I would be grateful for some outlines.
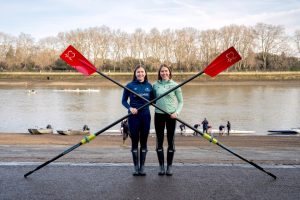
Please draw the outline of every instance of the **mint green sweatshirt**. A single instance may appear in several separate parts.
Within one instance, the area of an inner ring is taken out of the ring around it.
[[[179,115],[182,109],[183,105],[183,100],[181,88],[177,88],[177,89],[173,91],[167,95],[156,101],[156,105],[160,108],[166,111],[171,114],[176,112],[178,116]],[[164,80],[157,80],[153,85],[153,89],[155,98],[160,96],[172,88],[176,87],[178,85],[175,81],[171,80],[166,81]],[[156,107],[155,112],[158,113],[163,113],[163,112],[159,110]]]

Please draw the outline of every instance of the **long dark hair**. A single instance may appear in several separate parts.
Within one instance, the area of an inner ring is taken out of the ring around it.
[[[169,78],[170,79],[172,79],[172,71],[170,67],[166,64],[161,64],[159,69],[158,72],[158,80],[162,80],[161,75],[160,77],[160,72],[163,67],[166,67],[169,71],[169,75],[170,73]]]
[[[147,74],[147,72],[145,66],[141,64],[138,64],[137,66],[136,64],[133,75],[133,79],[131,80],[135,81],[133,80],[137,80],[136,75],[135,76],[137,69],[142,68],[145,70],[145,76],[144,81],[148,81]]]

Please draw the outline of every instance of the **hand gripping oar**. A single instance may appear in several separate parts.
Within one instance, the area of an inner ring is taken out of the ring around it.
[[[93,73],[97,73],[124,89],[134,94],[140,98],[147,102],[149,102],[147,99],[128,88],[99,71],[81,54],[75,48],[71,46],[70,46],[66,49],[69,51],[76,52],[77,56],[78,55],[80,54],[81,59],[77,62],[82,63],[78,69],[77,65],[71,66],[75,68],[80,72],[84,74],[88,74],[85,72]],[[252,162],[235,153],[234,152],[223,145],[214,138],[212,138],[209,134],[200,132],[200,131],[182,120],[183,119],[177,118],[176,119],[176,120],[198,133],[204,138],[213,143],[217,145],[236,156],[242,160],[273,177],[276,180],[276,176],[271,173],[264,170],[263,168]],[[237,56],[240,58],[235,61],[236,62],[237,62],[241,59],[239,55],[234,48],[230,48],[231,50],[232,51],[227,54],[227,59],[233,59],[231,58]],[[61,58],[64,60],[68,63],[69,63],[69,56],[62,54]],[[171,114],[160,108],[153,103],[150,104],[166,114]],[[218,71],[213,68],[211,68],[214,73],[213,74],[213,75],[217,75]]]
[[[232,52],[227,50],[223,53],[208,66],[202,71],[180,84],[175,87],[164,93],[160,96],[145,104],[136,110],[139,110],[147,106],[168,94],[188,82],[201,75],[205,73],[211,76],[215,76],[216,75],[230,66],[236,62],[232,61],[240,60],[240,56],[235,56]],[[79,71],[85,74],[85,75],[89,75],[95,72],[96,68],[88,61],[73,47],[69,46],[63,53],[61,56],[67,59],[68,61],[67,63],[75,67]],[[40,169],[61,157],[74,150],[80,146],[94,139],[94,138],[108,129],[119,123],[123,120],[127,118],[132,114],[130,113],[125,116],[121,118],[97,132],[84,137],[81,141],[55,157],[44,163],[40,165],[36,168],[34,170],[30,171],[24,175],[25,178],[34,172]],[[90,68],[86,68],[87,64]]]

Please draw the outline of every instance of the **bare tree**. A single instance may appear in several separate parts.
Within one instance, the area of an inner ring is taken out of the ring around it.
[[[197,59],[196,52],[197,54],[197,38],[198,32],[196,29],[192,28],[184,28],[183,30],[185,34],[185,38],[184,36],[185,42],[185,58],[186,68],[189,72],[193,64],[195,64]]]
[[[128,57],[130,57],[131,58],[131,62],[129,63],[132,69],[136,63],[137,64],[138,63],[133,62],[134,60],[133,58],[136,58],[140,64],[142,64],[144,60],[144,54],[143,49],[145,49],[145,43],[146,33],[141,29],[136,29],[134,33],[129,36],[129,46]]]
[[[150,64],[148,65],[152,66],[152,70],[158,68],[159,65],[162,61],[163,48],[162,43],[161,34],[159,30],[155,28],[154,28],[150,30],[149,34],[146,35],[145,42],[144,54],[145,56],[145,64]]]
[[[112,58],[114,62],[114,71],[116,71],[115,66],[116,68],[116,64],[120,65],[121,64],[121,60],[126,57],[126,53],[128,48],[128,42],[129,36],[127,33],[120,30],[118,30],[112,32],[112,42],[111,46],[112,52]],[[121,67],[123,67],[124,66],[119,66],[121,72]]]
[[[0,32],[0,61],[5,61],[6,55],[8,52],[10,47],[16,46],[14,44],[15,39],[14,37],[4,33]]]
[[[197,38],[198,32],[196,29],[192,28],[182,28],[184,29],[176,30],[175,33],[175,47],[174,51],[176,60],[180,71],[183,69],[182,66],[185,70],[189,71],[191,68],[192,64],[196,62],[197,56],[196,57],[197,49]]]
[[[161,34],[161,41],[162,51],[161,60],[166,63],[168,64],[175,63],[175,58],[174,54],[175,46],[175,35],[174,31],[169,30],[171,29],[165,29],[167,30],[163,30]]]
[[[17,63],[20,64],[23,69],[28,69],[28,64],[32,61],[32,57],[34,48],[34,40],[32,36],[28,34],[21,33],[17,39],[16,46],[16,55],[15,53]]]
[[[85,44],[85,45],[89,58],[93,60],[95,66],[102,66],[109,57],[110,48],[110,44],[112,40],[112,36],[110,28],[109,28],[105,26],[100,26],[102,27],[91,28],[86,31],[87,37]]]
[[[59,55],[63,48],[59,39],[57,38],[59,37],[47,37],[40,40],[35,48],[35,53],[33,59],[34,63],[41,69],[43,69],[46,67],[48,67],[54,64],[55,62],[59,57]]]
[[[15,63],[15,44],[16,38],[7,34],[0,32],[0,62],[7,66],[4,67],[10,69]]]
[[[174,54],[176,61],[177,64],[177,68],[181,71],[183,70],[184,64],[184,50],[185,46],[184,41],[184,35],[183,31],[177,30],[175,32],[175,39]]]
[[[75,29],[77,30],[73,30],[66,33],[62,33],[58,34],[58,35],[63,42],[67,45],[71,44],[72,45],[76,47],[79,51],[86,55],[87,53],[86,54],[85,43],[86,41],[84,33],[85,32],[80,29]]]
[[[243,59],[235,65],[235,70],[239,70],[250,68],[250,65],[248,64],[249,60],[248,61],[249,56],[254,54],[251,54],[254,44],[254,32],[252,28],[250,27],[234,25],[229,25],[231,26],[226,26],[220,29],[220,34],[222,38],[221,41],[221,49],[226,49],[232,46],[236,48]]]
[[[282,52],[285,41],[284,28],[281,26],[277,26],[260,23],[258,23],[255,27],[255,31],[257,43],[256,45],[259,52],[261,52],[263,64],[261,69],[266,70],[267,68],[267,59],[270,54],[278,54]]]
[[[295,38],[296,46],[299,54],[300,52],[300,29],[298,30],[296,30],[295,33]]]
[[[219,54],[220,50],[220,45],[221,41],[220,38],[221,36],[219,31],[215,29],[211,29],[211,30],[202,31],[199,37],[200,37],[199,41],[201,54],[199,55],[201,56],[200,59],[205,63],[203,64],[208,65],[212,59],[213,59]]]

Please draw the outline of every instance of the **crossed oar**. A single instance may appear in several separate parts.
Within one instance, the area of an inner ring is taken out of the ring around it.
[[[204,73],[212,77],[216,76],[218,74],[234,64],[239,61],[241,57],[233,47],[230,48],[225,51],[214,60],[202,71],[183,82],[175,87],[164,93],[160,96],[150,101],[139,95],[135,92],[127,88],[118,82],[112,79],[103,73],[98,71],[95,66],[90,63],[85,57],[72,46],[71,45],[59,56],[70,65],[80,72],[88,76],[96,72],[102,76],[116,84],[121,87],[136,95],[140,98],[148,102],[136,110],[139,110],[151,104],[153,106],[163,112],[169,115],[169,113],[158,107],[153,103],[173,91]],[[123,120],[129,117],[133,113],[129,113],[129,114],[123,117],[99,131],[95,133],[85,137],[77,144],[71,147],[65,151],[55,157],[44,163],[40,165],[35,169],[29,172],[24,175],[25,178],[34,172],[49,164],[54,161],[70,152],[82,145],[92,140],[97,136],[113,126],[119,123]],[[217,139],[210,136],[209,134],[201,132],[182,120],[178,118],[175,119],[201,135],[202,137],[226,150],[227,151],[267,174],[276,179],[275,175],[265,170],[261,167],[253,162],[248,160],[234,152],[229,149],[220,143]]]

